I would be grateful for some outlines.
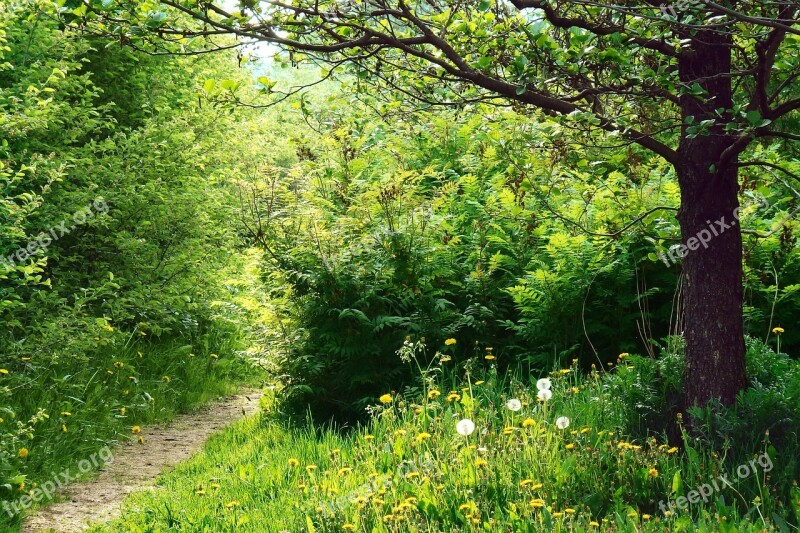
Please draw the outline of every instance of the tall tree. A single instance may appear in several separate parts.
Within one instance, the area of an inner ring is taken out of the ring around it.
[[[207,49],[230,47],[219,36],[232,35],[242,42],[255,41],[277,44],[298,58],[330,64],[332,70],[347,64],[362,78],[380,81],[418,102],[434,105],[457,105],[478,101],[509,101],[536,109],[586,133],[603,132],[608,142],[636,144],[657,154],[673,166],[683,195],[678,215],[682,236],[684,315],[686,347],[686,404],[704,405],[714,398],[729,405],[746,385],[742,298],[742,246],[738,215],[739,170],[748,147],[762,139],[800,140],[787,124],[800,107],[800,5],[797,0],[679,0],[671,5],[655,0],[609,2],[596,0],[463,0],[449,3],[435,0],[295,0],[243,0],[234,10],[208,1],[63,0],[62,13],[79,16],[86,28],[118,32],[120,40],[154,52],[189,53],[188,44],[199,37]]]

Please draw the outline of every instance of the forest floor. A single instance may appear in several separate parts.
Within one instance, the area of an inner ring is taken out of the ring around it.
[[[237,395],[212,402],[192,412],[180,415],[167,425],[142,427],[140,435],[144,439],[142,444],[136,438],[123,443],[113,450],[114,456],[93,478],[70,484],[60,496],[60,501],[32,512],[26,520],[22,531],[26,533],[41,532],[71,533],[86,530],[90,524],[112,520],[120,516],[122,502],[129,493],[142,490],[154,490],[157,477],[162,473],[201,449],[208,437],[230,424],[257,411],[261,394],[254,390],[246,390]]]

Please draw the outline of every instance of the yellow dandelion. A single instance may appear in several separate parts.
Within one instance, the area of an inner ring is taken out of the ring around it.
[[[385,394],[381,396],[380,395],[379,401],[384,404],[388,404],[392,402],[392,398],[391,394]]]
[[[455,402],[460,400],[460,395],[454,392],[451,392],[447,397],[447,401],[450,402]]]
[[[356,528],[357,527],[353,524],[349,523],[345,523],[342,527],[344,531],[354,531]]]
[[[366,435],[362,438],[364,438],[364,440],[369,441],[374,440],[375,437],[372,435]]]
[[[8,374],[8,370],[7,370],[4,368],[0,368],[0,374]]]
[[[240,506],[240,502],[235,500],[234,500],[225,504],[225,507],[231,509],[229,508],[234,508]]]
[[[599,523],[595,521],[590,521],[589,525],[595,527],[599,527]]]
[[[565,514],[562,512],[555,512],[554,514],[553,512],[551,516],[554,518],[559,518],[563,516]]]
[[[288,465],[293,468],[299,466],[299,461],[295,458],[290,458],[288,461]]]
[[[531,486],[531,490],[540,490],[543,486],[543,484],[539,483],[538,483]]]
[[[124,367],[124,363],[122,361],[118,361],[114,363],[114,365],[116,368],[120,368]]]
[[[61,412],[61,416],[68,417],[72,416],[71,412],[65,411],[63,412]]]
[[[659,471],[655,468],[651,468],[648,473],[650,477],[654,477],[654,478],[659,476]]]
[[[66,425],[62,424],[61,427],[61,431],[65,433],[69,430],[68,429]]]
[[[672,447],[667,450],[668,455],[669,454],[674,454],[678,452],[679,450],[680,449],[676,447]]]
[[[431,434],[426,432],[420,432],[416,437],[417,442],[421,442],[427,439],[431,439]]]
[[[535,420],[531,418],[525,418],[527,419],[523,420],[522,425],[523,428],[527,428],[535,426],[536,424]]]
[[[784,329],[781,327],[774,327],[772,331],[774,334],[779,335],[783,333],[784,333]]]
[[[434,400],[438,398],[441,394],[440,390],[433,389],[428,392],[428,398],[432,400]]]
[[[475,462],[475,466],[479,468],[482,468],[488,466],[488,462],[486,460],[482,459],[477,459]]]
[[[348,474],[352,472],[352,468],[348,467],[343,467],[339,469],[338,474],[339,476],[343,476]]]
[[[305,467],[307,471],[308,472],[310,473],[314,471],[318,468],[317,465],[311,464],[310,464]]]
[[[566,449],[569,450],[573,450],[575,447],[576,446],[572,443],[570,443],[566,445]]]
[[[450,346],[454,345],[457,343],[456,339],[452,338],[449,338],[445,340],[445,345]]]
[[[525,479],[521,481],[520,484],[521,487],[525,487],[533,483],[533,480],[529,479]]]
[[[545,504],[544,500],[540,499],[532,499],[529,503],[530,506],[534,508],[542,508],[546,505]]]
[[[141,431],[141,430],[140,426],[136,425],[138,426],[133,426],[131,429],[131,433],[136,434],[140,433]]]
[[[126,413],[126,407],[121,407],[120,409],[120,413],[123,417]]]
[[[495,356],[491,355],[492,354],[488,354],[484,356],[484,359],[487,360],[491,361],[496,359]]]
[[[643,513],[642,518],[645,521],[649,521],[651,517],[652,516],[648,514],[644,514]]]
[[[23,447],[24,448],[20,448],[18,452],[18,456],[23,459],[27,457],[29,455],[29,451],[27,448]]]
[[[576,510],[572,508],[566,508],[564,511],[565,513],[570,514],[575,514],[576,512]]]

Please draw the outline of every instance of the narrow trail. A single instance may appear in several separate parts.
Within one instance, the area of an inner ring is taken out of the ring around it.
[[[115,449],[113,462],[108,463],[91,479],[71,484],[61,494],[63,500],[36,511],[26,518],[22,531],[26,533],[42,532],[71,533],[83,531],[91,524],[112,520],[120,516],[122,502],[128,494],[136,491],[151,489],[158,475],[167,469],[188,458],[201,449],[208,437],[228,425],[257,411],[261,394],[257,391],[245,391],[238,395],[214,401],[188,414],[180,415],[167,425],[143,427],[141,434],[145,444],[140,444],[135,440],[123,443]]]

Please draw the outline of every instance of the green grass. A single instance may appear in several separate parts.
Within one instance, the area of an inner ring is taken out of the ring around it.
[[[475,358],[458,370],[438,353],[431,367],[422,368],[422,387],[382,399],[367,426],[350,430],[290,425],[266,414],[244,420],[211,439],[202,453],[161,478],[158,491],[140,493],[128,499],[121,520],[95,528],[93,533],[185,531],[202,532],[354,531],[371,532],[416,531],[764,531],[797,519],[797,504],[780,499],[770,477],[761,470],[702,501],[669,516],[660,511],[659,502],[674,499],[736,466],[712,450],[704,449],[685,435],[683,451],[655,437],[633,442],[612,422],[620,404],[608,385],[615,375],[580,374],[574,366],[551,374],[553,398],[538,402],[536,383],[498,376],[494,360],[488,359]],[[475,423],[475,431],[467,436],[457,433],[457,423],[466,417]],[[635,366],[623,358],[614,373],[636,372]],[[400,355],[414,361],[418,346],[408,345]],[[556,427],[559,416],[571,419],[568,428]],[[776,472],[781,466],[781,457],[771,457]],[[792,500],[800,499],[795,486]]]
[[[21,365],[8,374],[18,382],[4,406],[4,412],[13,414],[0,423],[0,471],[6,481],[0,488],[0,501],[16,501],[67,468],[74,474],[79,461],[89,458],[105,446],[131,436],[133,426],[170,420],[177,414],[218,396],[231,394],[242,385],[255,385],[261,375],[239,355],[241,336],[220,327],[196,338],[152,339],[145,335],[137,335],[124,343],[114,342],[115,330],[107,328],[108,338],[96,337],[99,348],[91,357],[77,355],[40,366],[33,364]],[[0,512],[0,531],[14,531],[19,528],[21,517]]]

